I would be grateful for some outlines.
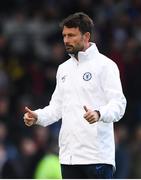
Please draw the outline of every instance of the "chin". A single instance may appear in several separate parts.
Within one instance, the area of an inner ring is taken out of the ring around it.
[[[66,53],[73,54],[75,53],[70,50],[65,50],[68,52]]]

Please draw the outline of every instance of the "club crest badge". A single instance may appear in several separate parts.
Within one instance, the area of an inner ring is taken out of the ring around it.
[[[92,74],[90,72],[86,72],[85,74],[84,72],[83,78],[85,81],[89,81],[92,77]]]

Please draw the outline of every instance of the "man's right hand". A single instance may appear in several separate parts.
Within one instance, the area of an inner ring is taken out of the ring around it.
[[[31,126],[36,123],[37,119],[37,114],[33,111],[28,108],[28,107],[25,107],[25,109],[26,113],[25,113],[23,118],[24,120],[25,125],[30,126]]]

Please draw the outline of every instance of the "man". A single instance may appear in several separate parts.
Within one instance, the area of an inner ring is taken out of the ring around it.
[[[119,75],[119,71],[116,64],[111,60],[106,57],[99,52],[95,44],[90,41],[93,33],[93,20],[87,15],[81,12],[70,15],[61,23],[63,38],[66,50],[70,56],[68,60],[59,66],[57,73],[57,82],[56,87],[51,99],[50,104],[43,109],[40,109],[33,111],[26,107],[26,112],[24,116],[24,121],[27,126],[30,126],[34,124],[45,126],[49,125],[62,118],[62,124],[59,137],[59,145],[60,149],[59,153],[62,175],[63,178],[82,178],[80,179],[89,178],[113,178],[113,168],[115,165],[115,149],[114,140],[113,123],[121,119],[124,114],[126,105],[126,100],[123,94]]]

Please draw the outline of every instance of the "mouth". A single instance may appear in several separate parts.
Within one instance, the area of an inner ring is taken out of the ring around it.
[[[64,46],[67,48],[73,48],[73,46],[69,45]]]
[[[66,45],[65,47],[67,51],[69,51],[73,50],[73,46],[69,45]]]

